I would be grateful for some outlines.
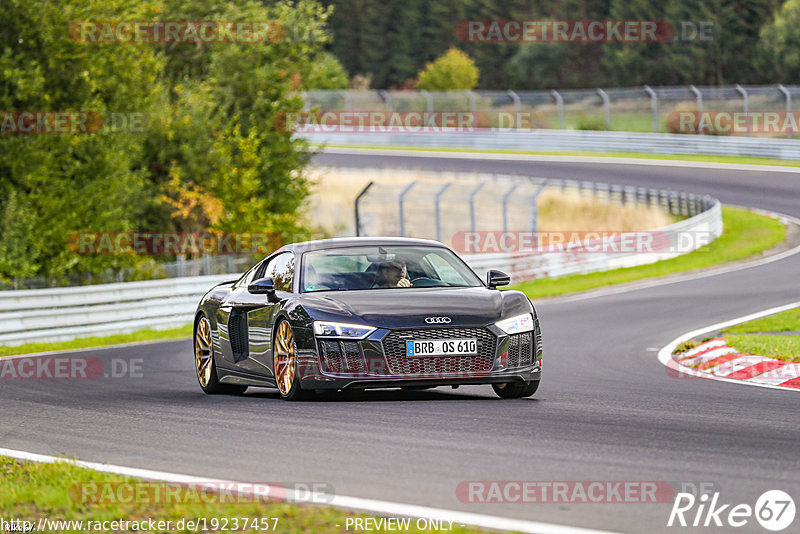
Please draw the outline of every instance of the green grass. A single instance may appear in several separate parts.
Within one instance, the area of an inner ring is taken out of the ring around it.
[[[743,333],[766,332],[800,331],[800,308],[793,309],[736,325],[725,330],[726,333]]]
[[[785,228],[779,221],[738,208],[724,207],[722,211],[724,227],[723,234],[712,243],[695,251],[675,258],[637,267],[623,268],[587,274],[572,275],[551,279],[540,279],[523,282],[509,288],[523,291],[529,298],[541,298],[588,290],[611,285],[709,267],[747,258],[771,248],[783,241],[785,237]]]
[[[727,344],[741,352],[783,360],[795,363],[800,363],[800,335],[768,335],[748,334],[726,335],[725,337]]]
[[[189,489],[167,494],[162,491],[160,498],[153,498],[156,489],[166,487],[159,483],[148,483],[131,478],[93,471],[65,462],[46,464],[19,461],[0,456],[0,517],[7,521],[13,519],[28,520],[37,525],[40,518],[56,520],[109,521],[121,519],[132,521],[149,519],[172,521],[172,527],[158,532],[197,532],[193,530],[176,528],[178,521],[206,518],[210,527],[212,518],[228,519],[228,532],[233,530],[233,518],[239,518],[240,528],[244,518],[278,518],[276,531],[288,533],[333,533],[344,532],[347,518],[363,518],[368,516],[348,512],[327,506],[290,504],[278,502],[231,502],[230,498],[224,502]],[[483,532],[475,528],[466,528],[453,524],[453,533]],[[124,492],[138,487],[150,490],[135,498],[126,497],[134,494]],[[264,532],[264,530],[238,528],[237,532]],[[437,532],[411,528],[408,532]],[[73,529],[61,528],[57,532],[77,532]],[[116,532],[129,532],[133,530],[120,528]],[[275,523],[269,520],[270,532]],[[415,520],[411,520],[410,525],[415,528]],[[57,531],[51,526],[50,532]],[[222,531],[221,527],[212,531]],[[199,502],[198,495],[204,498]]]
[[[130,333],[104,336],[80,338],[62,342],[38,343],[28,343],[16,346],[0,346],[0,357],[4,356],[42,352],[80,349],[137,342],[169,340],[187,338],[192,336],[192,325],[185,326],[171,329],[161,330],[146,329]]]
[[[780,332],[800,332],[800,307],[736,325],[723,331],[727,344],[742,352],[779,359],[796,363],[800,363],[800,335],[781,335]]]
[[[460,148],[401,147],[396,146],[356,145],[338,145],[330,144],[326,147],[337,148],[346,148],[409,151],[428,151],[462,153],[466,152],[483,153],[534,155],[579,156],[619,158],[628,158],[662,160],[719,163],[765,165],[779,166],[800,167],[800,160],[783,160],[779,159],[736,156],[699,155],[689,154],[657,154],[626,152],[561,151],[527,151]]]

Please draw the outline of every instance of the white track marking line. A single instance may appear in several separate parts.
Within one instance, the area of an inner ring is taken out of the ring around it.
[[[315,502],[308,503],[308,497],[300,498],[300,492],[292,490],[287,492],[287,501],[299,503],[318,504],[320,500],[324,500],[326,505],[393,516],[418,517],[450,521],[458,525],[464,524],[497,530],[505,530],[536,534],[613,534],[609,531],[605,531],[540,522],[514,519],[474,513],[370,499],[336,495],[315,494]],[[205,484],[238,483],[232,481],[106,464],[67,459],[16,450],[0,448],[0,455],[28,461],[44,463],[67,462],[74,465],[97,471],[145,479],[198,486]],[[235,488],[234,493],[247,496],[248,492]],[[239,483],[246,488],[248,483]]]
[[[769,165],[725,163],[682,160],[669,160],[636,158],[548,155],[483,152],[438,151],[391,149],[373,149],[338,147],[325,147],[321,153],[358,155],[393,156],[450,159],[528,161],[562,163],[617,164],[640,165],[666,167],[682,167],[754,172],[774,172],[800,174],[800,167]]]
[[[741,323],[757,319],[777,313],[800,307],[800,300],[792,303],[772,308],[705,327],[683,334],[672,341],[661,349],[658,354],[658,360],[669,369],[685,375],[751,386],[789,391],[800,392],[799,389],[764,383],[753,382],[748,380],[732,379],[687,367],[681,364],[672,357],[673,350],[682,342],[712,331],[717,331]]]

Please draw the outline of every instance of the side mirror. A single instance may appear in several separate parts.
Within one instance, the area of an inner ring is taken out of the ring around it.
[[[511,279],[509,275],[499,270],[492,269],[487,272],[487,284],[489,288],[495,288],[500,286],[504,286],[509,284]]]
[[[248,292],[252,294],[263,294],[270,295],[275,293],[275,289],[274,280],[271,278],[263,278],[254,281],[248,285]]]

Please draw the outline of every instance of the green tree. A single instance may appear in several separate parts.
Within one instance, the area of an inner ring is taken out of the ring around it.
[[[762,64],[773,82],[792,82],[797,80],[800,75],[800,0],[787,0],[777,11],[769,22],[761,30],[759,46],[762,59]]]
[[[122,256],[80,256],[67,246],[74,233],[84,231],[128,231],[134,229],[145,199],[143,174],[136,164],[142,152],[142,134],[127,132],[110,133],[105,129],[98,133],[0,133],[0,248],[0,279],[6,280],[42,274],[52,279],[81,270],[97,271],[130,264],[132,259]],[[71,40],[67,32],[70,22],[81,20],[127,18],[136,20],[153,16],[154,4],[143,1],[134,5],[120,0],[101,1],[79,0],[65,4],[24,0],[6,0],[0,4],[0,17],[5,22],[0,37],[0,108],[7,111],[92,111],[108,120],[112,112],[148,113],[161,88],[159,80],[164,62],[149,48],[109,45],[93,46]]]
[[[479,73],[474,61],[465,53],[455,48],[451,48],[443,55],[433,62],[427,64],[425,68],[419,73],[417,87],[424,90],[466,90],[473,89],[478,81]]]

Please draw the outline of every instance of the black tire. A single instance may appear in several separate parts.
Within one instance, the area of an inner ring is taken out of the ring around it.
[[[308,390],[303,390],[297,377],[298,366],[296,354],[296,346],[291,326],[287,320],[283,319],[276,326],[273,345],[273,371],[280,396],[287,401],[309,400],[314,395],[314,391]],[[282,365],[279,370],[279,363]]]
[[[196,366],[196,375],[200,386],[204,393],[211,395],[216,394],[241,395],[247,390],[247,386],[224,384],[220,383],[216,368],[214,351],[210,336],[210,323],[204,314],[200,314],[194,328],[193,344]]]
[[[496,384],[492,384],[493,389],[498,396],[502,398],[520,398],[532,396],[538,389],[540,381],[525,382],[512,382]]]

